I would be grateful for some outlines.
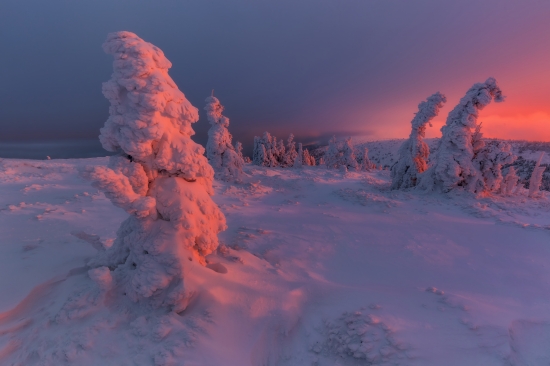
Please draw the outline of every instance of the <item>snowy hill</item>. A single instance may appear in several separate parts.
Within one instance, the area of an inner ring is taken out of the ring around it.
[[[139,310],[116,288],[103,292],[95,289],[85,264],[95,253],[94,245],[110,245],[125,214],[78,175],[83,166],[107,164],[107,158],[40,161],[3,159],[0,163],[0,229],[3,235],[0,256],[0,364],[9,365],[391,365],[543,365],[550,361],[550,304],[549,193],[533,200],[527,196],[474,198],[465,194],[427,195],[389,190],[389,170],[344,174],[317,167],[286,169],[245,166],[247,176],[241,185],[215,181],[215,201],[227,217],[228,229],[220,234],[222,246],[207,258],[207,267],[197,266],[188,274],[201,283],[189,307],[181,313]],[[373,160],[388,161],[398,142],[369,143]]]

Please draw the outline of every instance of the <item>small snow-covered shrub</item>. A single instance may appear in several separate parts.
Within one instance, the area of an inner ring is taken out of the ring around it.
[[[210,95],[206,100],[205,110],[207,114],[207,118],[211,126],[208,132],[208,140],[206,146],[206,151],[208,160],[214,169],[217,177],[223,180],[230,181],[241,181],[244,173],[242,169],[244,164],[242,156],[242,145],[240,155],[235,150],[232,144],[232,137],[227,128],[229,125],[229,119],[222,115],[224,108],[216,97]]]
[[[109,268],[117,289],[136,302],[142,302],[154,307],[165,307],[180,312],[186,307],[194,288],[184,281],[184,271],[191,272],[193,266],[204,262],[204,256],[213,252],[218,246],[218,233],[226,228],[225,217],[211,198],[214,172],[204,155],[204,148],[190,139],[194,132],[191,125],[198,120],[198,112],[185,97],[167,73],[171,65],[160,49],[129,32],[110,33],[102,48],[114,57],[112,78],[103,84],[103,93],[110,103],[109,117],[101,131],[100,140],[106,150],[119,153],[111,158],[108,167],[93,167],[85,173],[94,183],[115,205],[124,209],[131,215],[120,227],[114,244],[90,260],[89,265],[95,268]],[[108,277],[98,270],[91,272],[93,276]]]
[[[431,124],[431,120],[437,116],[444,103],[446,102],[446,97],[442,94],[438,92],[429,97],[418,105],[418,111],[411,122],[412,128],[409,138],[401,146],[398,153],[399,157],[397,163],[391,167],[392,189],[404,189],[416,186],[418,175],[427,169],[427,161],[430,153],[428,145],[424,141],[426,125]]]
[[[479,177],[483,175],[479,167],[479,162],[474,162],[475,155],[474,144],[476,143],[473,131],[478,125],[477,120],[480,111],[492,101],[499,102],[504,100],[501,90],[494,78],[489,78],[483,83],[478,83],[472,86],[454,109],[449,113],[446,123],[441,129],[442,135],[433,165],[420,176],[419,188],[430,190],[440,190],[444,192],[448,192],[460,186],[468,191],[478,193],[485,186],[478,184]]]

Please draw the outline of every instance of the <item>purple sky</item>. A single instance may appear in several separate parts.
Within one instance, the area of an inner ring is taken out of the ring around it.
[[[496,77],[508,98],[505,103],[488,107],[483,113],[486,136],[550,139],[550,1],[474,0],[360,0],[338,1],[314,0],[240,1],[218,0],[184,1],[96,0],[87,2],[51,0],[1,0],[0,5],[0,141],[95,138],[108,115],[108,103],[101,93],[101,83],[109,79],[112,59],[102,52],[101,45],[109,32],[127,30],[160,47],[173,64],[170,74],[190,101],[203,112],[204,100],[212,89],[225,107],[233,136],[247,145],[252,144],[252,137],[268,130],[283,138],[291,131],[305,142],[325,139],[332,134],[374,138],[407,137],[417,104],[435,91],[445,92],[449,101],[429,134],[436,137],[447,113],[474,82],[483,81],[490,76]],[[204,144],[208,125],[202,113],[201,119],[195,126],[198,141]]]

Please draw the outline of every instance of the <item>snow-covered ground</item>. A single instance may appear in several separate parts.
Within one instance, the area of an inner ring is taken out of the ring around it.
[[[222,244],[217,252],[209,256],[207,267],[195,266],[186,276],[200,284],[190,306],[183,313],[129,312],[132,304],[109,292],[90,295],[86,261],[95,254],[94,244],[111,244],[126,213],[116,207],[78,174],[86,165],[107,165],[107,158],[41,161],[6,159],[0,161],[0,365],[320,365],[549,365],[550,356],[550,193],[531,200],[525,193],[515,197],[478,197],[457,193],[444,195],[389,191],[389,170],[344,174],[317,166],[300,169],[263,168],[247,164],[242,185],[216,181],[214,200],[226,215],[228,229],[219,236]],[[91,310],[83,304],[96,304]]]

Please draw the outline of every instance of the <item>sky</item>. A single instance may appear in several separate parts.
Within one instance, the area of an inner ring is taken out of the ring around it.
[[[189,100],[201,111],[201,119],[194,125],[196,141],[205,144],[208,126],[203,109],[205,98],[214,90],[231,122],[230,132],[246,146],[250,147],[254,136],[267,131],[284,138],[292,131],[304,143],[325,142],[331,135],[367,140],[407,137],[418,103],[438,90],[447,95],[448,102],[428,132],[428,137],[438,137],[447,114],[471,85],[495,76],[507,98],[505,102],[488,106],[480,115],[486,137],[550,141],[550,0],[276,0],[155,0],[105,0],[83,1],[57,0],[1,0],[0,8],[0,143],[95,139],[108,116],[108,103],[101,93],[101,83],[108,80],[112,71],[112,57],[103,53],[101,46],[109,32],[127,30],[160,47],[173,65],[170,75]]]

